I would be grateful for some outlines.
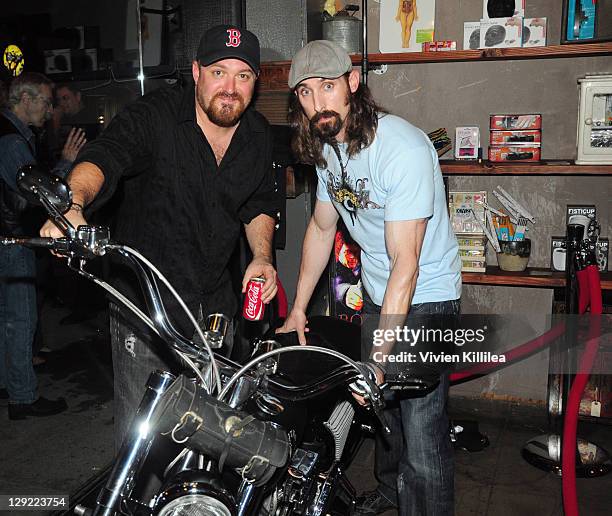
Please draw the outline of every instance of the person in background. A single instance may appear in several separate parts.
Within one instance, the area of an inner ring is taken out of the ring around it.
[[[36,268],[34,251],[20,246],[0,246],[0,397],[8,398],[8,419],[23,419],[29,416],[47,416],[63,412],[67,407],[64,399],[50,400],[38,395],[37,381],[32,362],[32,345],[38,317],[35,284]],[[7,107],[2,110],[0,117],[0,236],[35,236],[35,227],[32,219],[33,211],[19,192],[16,182],[17,172],[23,165],[36,164],[36,150],[34,133],[30,127],[40,128],[53,114],[52,82],[44,75],[30,72],[22,74],[12,80],[8,94]],[[76,130],[71,132],[62,152],[62,158],[53,172],[64,177],[85,141],[84,135]]]
[[[101,130],[96,107],[85,101],[81,92],[73,83],[64,83],[56,86],[55,91],[55,106],[53,115],[48,124],[45,136],[47,151],[50,155],[49,160],[54,164],[61,156],[61,152],[70,133],[75,129],[83,132],[87,140],[91,141],[97,137]]]
[[[377,318],[379,330],[392,330],[423,314],[458,314],[461,291],[460,262],[457,243],[448,218],[443,181],[436,151],[425,133],[401,118],[385,113],[376,105],[367,86],[360,84],[359,72],[352,69],[351,59],[344,49],[331,41],[312,41],[300,50],[292,60],[289,76],[290,97],[289,120],[294,133],[292,144],[297,160],[316,165],[318,178],[316,206],[305,235],[295,303],[280,332],[296,331],[303,345],[308,327],[306,310],[314,289],[329,260],[339,217],[343,220],[352,238],[360,247],[364,296],[362,313]],[[375,473],[379,481],[378,488],[358,498],[357,515],[373,515],[398,506],[400,515],[453,515],[454,469],[446,406],[449,379],[446,373],[437,386],[425,395],[389,400],[399,406],[385,409],[385,416],[392,433],[387,439],[379,434],[376,443]],[[382,364],[368,360],[366,364],[379,383],[383,383],[384,369]]]

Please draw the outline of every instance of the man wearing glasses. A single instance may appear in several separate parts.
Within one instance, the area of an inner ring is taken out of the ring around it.
[[[0,246],[0,398],[8,399],[8,419],[23,419],[29,416],[48,416],[67,410],[64,399],[51,400],[38,396],[36,376],[32,364],[32,344],[37,323],[36,292],[34,282],[36,272],[34,251],[18,246]],[[8,94],[7,107],[0,112],[0,236],[34,236],[37,232],[36,221],[27,219],[32,218],[25,199],[20,195],[16,183],[16,176],[20,167],[29,164],[36,164],[35,136],[29,126],[40,128],[53,115],[52,82],[40,73],[24,73],[12,81]],[[62,158],[53,172],[59,175],[66,175],[79,150],[86,141],[82,130],[73,130],[62,152]]]

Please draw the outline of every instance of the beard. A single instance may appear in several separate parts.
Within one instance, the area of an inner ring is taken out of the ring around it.
[[[246,104],[244,98],[237,92],[231,93],[224,91],[219,92],[214,95],[208,104],[203,96],[198,90],[197,99],[199,104],[208,117],[211,122],[218,126],[227,128],[235,126],[238,122],[246,109]],[[226,101],[237,101],[230,104]]]
[[[325,110],[313,116],[309,123],[310,129],[312,135],[319,138],[324,141],[330,141],[340,132],[343,123],[341,117],[337,112],[330,110]],[[328,118],[328,120],[321,122],[322,118]]]

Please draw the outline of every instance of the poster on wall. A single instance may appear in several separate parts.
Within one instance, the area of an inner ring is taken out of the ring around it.
[[[380,0],[380,33],[379,47],[381,53],[422,52],[422,43],[434,41],[435,0]]]
[[[330,273],[330,315],[358,324],[362,321],[360,315],[363,305],[363,295],[361,279],[360,248],[352,239],[342,221],[340,219],[334,240],[334,248],[329,269]]]

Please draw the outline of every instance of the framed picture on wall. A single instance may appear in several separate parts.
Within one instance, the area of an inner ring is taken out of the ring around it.
[[[592,0],[563,0],[563,14],[561,32],[561,43],[566,44],[595,42],[612,41],[612,0],[599,0],[595,2]]]
[[[434,41],[435,0],[380,0],[380,29],[379,48],[381,53],[422,52],[422,43]]]

